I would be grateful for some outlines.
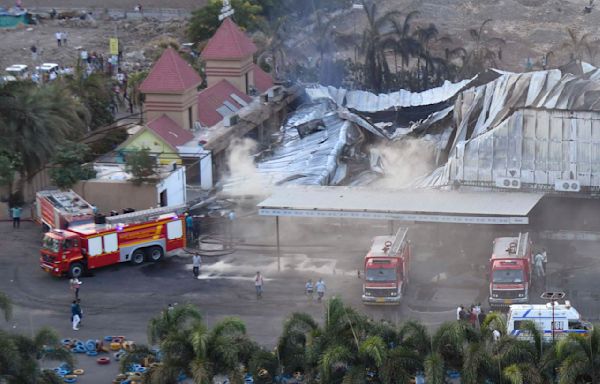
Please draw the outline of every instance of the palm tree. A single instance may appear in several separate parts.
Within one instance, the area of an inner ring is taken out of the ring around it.
[[[156,344],[173,334],[184,332],[192,328],[197,323],[202,321],[202,316],[197,307],[191,304],[185,304],[172,307],[163,311],[161,314],[153,318],[149,321],[147,329],[148,339],[151,344]]]
[[[367,87],[377,92],[387,89],[390,75],[390,71],[385,52],[386,49],[389,45],[389,38],[395,34],[392,21],[401,14],[399,11],[390,11],[381,16],[377,16],[377,3],[368,4],[363,0],[363,5],[367,20],[367,28],[364,30],[362,39],[361,50],[365,58],[365,82]]]
[[[77,65],[75,73],[65,76],[60,79],[61,83],[67,88],[79,99],[81,103],[87,110],[89,114],[89,129],[91,130],[111,124],[115,120],[110,110],[110,105],[113,99],[112,80],[109,76],[101,73],[93,73],[89,75],[86,74],[83,66]]]
[[[569,334],[567,338],[559,341],[556,346],[556,352],[557,358],[560,362],[559,369],[559,383],[564,384],[577,383],[582,382],[595,384],[600,383],[600,329],[596,326],[586,335]]]
[[[298,371],[307,372],[310,370],[308,359],[308,352],[312,345],[314,338],[319,327],[315,320],[310,315],[303,313],[293,313],[284,323],[283,330],[278,342],[277,349],[278,357],[285,373],[290,373]]]
[[[470,77],[492,66],[496,65],[496,60],[502,60],[502,53],[501,46],[506,45],[506,40],[497,37],[485,38],[484,30],[488,23],[492,22],[492,19],[486,19],[478,28],[468,30],[474,44],[474,48],[468,52],[463,65],[461,74],[463,78]]]
[[[56,149],[64,140],[77,138],[87,127],[87,110],[73,96],[70,92],[59,84],[49,84],[42,87],[36,87],[33,83],[19,82],[14,82],[0,86],[0,134],[3,138],[2,146],[4,150],[19,157],[22,161],[19,171],[20,175],[20,188],[21,190],[26,176],[30,177],[42,168],[51,158],[54,154]]]
[[[58,336],[56,332],[48,328],[42,328],[31,338],[21,335],[0,331],[0,379],[4,383],[9,384],[32,383],[59,383],[59,379],[54,372],[42,371],[40,368],[40,362],[45,360],[62,361],[72,366],[74,361],[72,353],[62,347]]]
[[[575,30],[571,28],[567,28],[568,38],[562,43],[560,47],[568,52],[570,61],[575,61],[580,64],[583,59],[585,54],[590,52],[593,48],[593,44],[589,42],[590,33],[587,33],[580,36]]]
[[[264,63],[267,63],[271,69],[271,72],[275,78],[280,78],[287,72],[287,55],[285,42],[288,38],[284,33],[288,18],[285,16],[281,16],[272,23],[267,24],[261,29],[264,35],[263,39],[259,39],[258,43],[262,48],[262,53],[259,54],[257,58],[257,63],[260,65]],[[270,62],[266,62],[268,58]]]

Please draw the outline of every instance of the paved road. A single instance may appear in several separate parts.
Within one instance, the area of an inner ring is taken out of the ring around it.
[[[481,266],[488,260],[492,234],[488,228],[480,232],[471,228],[449,232],[418,226],[411,231],[415,255],[411,273],[412,284],[405,303],[399,307],[365,307],[360,303],[361,283],[356,272],[373,235],[387,233],[389,227],[376,222],[365,222],[354,225],[333,220],[325,222],[281,220],[283,250],[279,272],[273,246],[274,242],[272,220],[250,216],[239,220],[235,232],[244,239],[245,245],[229,256],[206,259],[200,280],[192,279],[189,256],[175,256],[157,264],[148,264],[137,267],[125,265],[106,268],[84,279],[81,294],[84,311],[83,326],[79,332],[71,331],[69,322],[71,294],[67,280],[55,278],[42,272],[38,265],[38,250],[41,234],[38,225],[25,222],[20,230],[13,230],[9,223],[0,223],[0,291],[6,292],[17,305],[14,319],[8,323],[0,322],[0,327],[28,334],[46,325],[53,327],[64,337],[101,338],[107,335],[123,335],[139,343],[146,343],[146,325],[149,318],[157,314],[170,303],[194,303],[200,307],[209,325],[226,316],[240,316],[246,323],[250,335],[261,344],[272,347],[275,343],[284,319],[294,311],[308,312],[318,319],[322,318],[323,306],[307,300],[303,293],[303,285],[307,278],[325,277],[329,295],[338,294],[348,303],[376,318],[399,322],[410,318],[423,321],[431,327],[454,318],[454,308],[461,303],[466,305],[485,300],[487,286]],[[594,266],[596,242],[548,242],[550,260],[549,285],[568,291],[575,305],[587,314],[598,313],[598,295],[593,292],[594,281],[598,268]],[[116,364],[106,367],[95,366],[93,358],[82,356],[78,365],[89,370],[80,383],[105,383],[117,370]],[[257,269],[262,271],[266,279],[264,300],[257,301],[254,295],[252,277]],[[459,244],[469,244],[467,255],[461,258],[458,252]],[[568,274],[560,273],[568,267]]]

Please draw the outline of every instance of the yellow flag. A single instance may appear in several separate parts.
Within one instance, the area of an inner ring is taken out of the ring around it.
[[[109,39],[110,53],[112,55],[118,55],[118,39],[116,38],[111,38]]]

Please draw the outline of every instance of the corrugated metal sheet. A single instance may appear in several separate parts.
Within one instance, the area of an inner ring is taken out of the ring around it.
[[[305,89],[309,97],[314,100],[321,98],[326,98],[334,101],[338,106],[353,109],[362,112],[374,112],[400,108],[437,104],[451,99],[461,90],[471,82],[471,80],[464,80],[457,83],[453,83],[446,81],[442,86],[421,92],[413,92],[402,90],[387,94],[381,94],[377,95],[366,91],[354,90],[350,91],[340,88],[320,86]]]
[[[415,184],[422,187],[444,186],[456,182],[467,185],[494,186],[498,178],[508,177],[518,179],[529,188],[554,189],[555,180],[578,180],[583,187],[600,187],[600,71],[594,70],[582,75],[563,74],[558,70],[516,74],[505,74],[488,84],[464,91],[458,96],[454,110],[457,130],[447,164],[427,177],[419,180]]]

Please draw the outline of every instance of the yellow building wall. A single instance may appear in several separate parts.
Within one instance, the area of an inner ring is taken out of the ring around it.
[[[178,153],[172,151],[171,147],[159,137],[147,129],[125,146],[125,149],[134,149],[149,148],[152,154],[158,155],[159,164],[164,165],[168,165],[175,161],[178,165],[182,164],[182,160],[178,155]]]

